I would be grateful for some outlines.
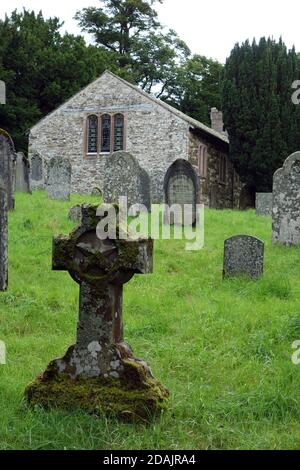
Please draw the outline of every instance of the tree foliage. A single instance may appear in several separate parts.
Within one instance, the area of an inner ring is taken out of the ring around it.
[[[270,191],[272,187],[272,179],[274,172],[278,169],[289,154],[299,149],[300,143],[300,107],[293,104],[291,99],[292,93],[292,83],[299,75],[299,60],[294,49],[288,50],[281,39],[277,42],[272,39],[262,38],[257,45],[255,41],[251,44],[247,41],[241,45],[236,45],[226,63],[222,83],[222,105],[225,126],[229,134],[231,156],[242,178],[257,191]]]
[[[39,119],[54,109],[101,73],[108,67],[113,68],[114,62],[110,55],[94,46],[86,46],[84,39],[69,34],[61,35],[59,30],[62,25],[58,18],[44,19],[42,13],[36,14],[30,11],[25,10],[21,13],[13,12],[10,17],[6,17],[0,24],[0,78],[6,82],[7,94],[7,106],[0,106],[0,126],[8,130],[12,135],[18,149],[27,150],[27,142],[26,131],[32,127]]]

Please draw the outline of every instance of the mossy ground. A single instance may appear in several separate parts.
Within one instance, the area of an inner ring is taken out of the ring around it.
[[[0,294],[0,339],[7,343],[7,366],[0,366],[0,449],[296,449],[300,447],[300,368],[291,362],[293,340],[300,340],[300,247],[271,246],[271,219],[256,216],[254,212],[206,211],[205,248],[198,252],[186,252],[184,241],[157,241],[154,247],[154,275],[135,276],[125,287],[124,298],[125,339],[133,348],[136,355],[144,359],[151,365],[154,374],[171,392],[170,409],[149,425],[124,423],[112,418],[92,416],[81,412],[30,410],[23,403],[24,389],[55,357],[62,356],[75,337],[78,311],[78,287],[67,273],[51,271],[52,235],[62,233],[68,234],[75,224],[67,220],[68,208],[79,202],[97,202],[97,198],[73,196],[70,203],[48,200],[44,192],[35,192],[32,196],[16,194],[16,211],[10,214],[10,254],[9,292]],[[222,281],[223,243],[225,238],[242,233],[257,236],[266,242],[265,276],[257,282],[240,279]]]

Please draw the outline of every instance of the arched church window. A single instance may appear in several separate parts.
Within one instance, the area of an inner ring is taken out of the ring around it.
[[[124,116],[121,114],[117,114],[115,115],[114,124],[114,151],[119,151],[124,149]]]
[[[107,114],[101,117],[101,152],[110,152],[111,142],[111,116]]]
[[[98,118],[96,115],[92,115],[88,117],[87,144],[87,150],[88,154],[97,154],[98,152]]]

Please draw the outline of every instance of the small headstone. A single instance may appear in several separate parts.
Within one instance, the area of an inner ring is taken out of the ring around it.
[[[30,162],[30,183],[32,188],[34,189],[43,188],[44,186],[44,168],[43,161],[42,157],[38,154],[35,154],[31,157]]]
[[[74,205],[69,211],[69,213],[68,218],[73,221],[80,223],[81,223],[82,209],[81,205]]]
[[[150,181],[149,176],[145,170],[141,168],[136,158],[124,151],[118,151],[107,157],[104,173],[103,198],[105,203],[118,203],[120,197],[127,197],[128,207],[138,204],[144,205],[149,211],[151,207],[150,186]]]
[[[19,152],[17,155],[16,165],[15,172],[15,190],[18,191],[27,193],[31,193],[30,184],[30,165],[28,160],[24,155],[23,153]]]
[[[0,291],[4,291],[7,290],[8,284],[8,229],[7,206],[7,199],[6,188],[2,177],[0,175]]]
[[[300,245],[300,152],[296,152],[287,158],[282,168],[281,168],[275,172],[273,180],[273,242],[275,243],[280,242],[286,245]]]
[[[165,201],[166,207],[164,217],[164,222],[167,224],[182,225],[193,225],[196,221],[196,208],[199,197],[199,178],[193,167],[187,160],[179,159],[172,164],[168,170],[165,177],[164,184]],[[177,207],[177,211],[170,213],[170,207]]]
[[[4,81],[0,80],[0,104],[6,104],[6,86]]]
[[[123,330],[123,315],[122,308],[123,286],[132,279],[135,274],[146,274],[152,272],[153,243],[151,239],[126,240],[112,239],[100,240],[97,235],[97,224],[105,218],[97,215],[97,206],[82,206],[82,224],[67,237],[60,236],[53,240],[53,270],[68,271],[74,281],[80,285],[79,319],[76,344],[70,347],[65,356],[50,363],[43,375],[38,377],[26,390],[27,399],[32,406],[37,405],[47,407],[78,408],[90,412],[111,412],[126,418],[146,418],[159,412],[165,407],[168,394],[167,390],[154,378],[147,363],[134,357],[131,347],[124,341]],[[106,214],[107,206],[100,208],[102,214]],[[120,233],[117,225],[116,233]]]
[[[273,202],[273,193],[256,193],[256,214],[259,216],[272,216]]]
[[[15,205],[14,196],[14,182],[15,172],[16,154],[13,141],[7,132],[1,129],[0,130],[0,174],[3,179],[3,183],[6,189],[7,195],[7,202],[8,210],[14,209],[14,203]]]
[[[224,269],[223,274],[224,278],[245,275],[255,280],[263,275],[264,267],[264,242],[254,237],[245,235],[238,236],[235,236],[225,241],[224,248]]]
[[[69,160],[65,158],[61,157],[54,157],[50,159],[48,164],[47,175],[46,188],[50,199],[63,200],[70,200],[71,184],[71,164]]]

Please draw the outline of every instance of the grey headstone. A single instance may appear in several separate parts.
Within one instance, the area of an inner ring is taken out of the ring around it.
[[[61,157],[52,157],[48,164],[46,188],[50,199],[65,200],[70,200],[71,184],[71,164],[69,160],[65,158]]]
[[[45,187],[44,186],[44,165],[42,157],[38,154],[36,153],[31,157],[30,164],[30,182],[31,188],[36,189]]]
[[[14,182],[15,174],[16,154],[13,142],[9,134],[4,131],[0,129],[0,174],[3,179],[3,183],[6,189],[7,195],[7,202],[8,210],[12,210],[14,207]]]
[[[4,81],[0,80],[0,104],[6,104],[6,86]]]
[[[287,158],[282,168],[281,168],[275,172],[273,180],[273,242],[275,243],[280,242],[286,245],[296,245],[300,244],[300,152],[296,152]]]
[[[166,210],[165,209],[164,221],[166,224],[183,225],[193,225],[196,221],[196,206],[198,202],[199,194],[199,178],[192,165],[187,160],[179,159],[170,166],[166,174],[164,182],[164,187]],[[178,207],[178,212],[170,213],[171,207]]]
[[[263,275],[264,267],[264,242],[254,237],[245,235],[241,235],[239,236],[235,236],[225,241],[224,246],[224,269],[223,274],[224,278],[229,277],[233,277],[243,275],[248,276],[254,280]]]
[[[75,221],[79,223],[81,223],[82,217],[82,209],[81,205],[74,205],[69,211],[68,218],[73,221]]]
[[[103,198],[105,203],[118,203],[120,197],[127,197],[129,207],[136,204],[141,204],[147,207],[148,211],[151,207],[150,186],[150,181],[149,176],[145,170],[141,168],[136,158],[127,152],[119,151],[107,157],[104,173]]]
[[[8,284],[8,229],[7,206],[7,199],[6,188],[2,177],[0,175],[0,291],[4,291],[7,290]]]
[[[256,214],[259,216],[272,216],[273,202],[273,193],[256,193]]]
[[[28,160],[24,155],[23,153],[19,152],[17,155],[16,165],[15,172],[15,190],[18,191],[27,193],[31,193],[30,184],[30,165]]]

